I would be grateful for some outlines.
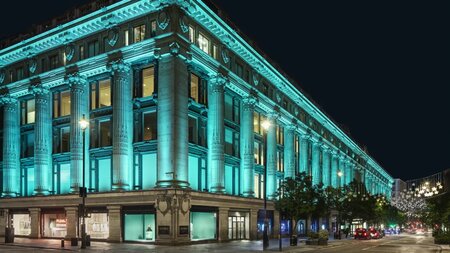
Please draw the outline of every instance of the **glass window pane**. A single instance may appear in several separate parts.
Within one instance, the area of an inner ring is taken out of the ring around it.
[[[225,119],[230,120],[228,121],[233,121],[233,97],[228,94],[225,94]]]
[[[199,100],[199,92],[198,94],[199,88],[199,84],[200,80],[199,77],[193,74],[191,74],[191,83],[190,92],[190,96],[194,101],[198,102]]]
[[[99,108],[111,106],[111,84],[110,79],[106,79],[108,80],[103,80],[99,82]]]
[[[102,176],[99,177],[99,191],[102,192],[107,192],[111,190],[111,159],[104,159],[98,161],[98,174]]]
[[[209,46],[210,42],[206,37],[206,36],[201,33],[199,34],[199,38],[198,40],[200,49],[206,53],[209,54]]]
[[[207,240],[216,238],[217,230],[216,232],[217,226],[216,217],[216,213],[200,212],[190,212],[190,224],[191,240]]]
[[[227,194],[233,194],[233,167],[226,165],[225,168],[225,189]]]
[[[188,166],[188,170],[190,187],[194,190],[198,190],[202,191],[201,186],[199,190],[199,161],[197,157],[189,155]]]
[[[145,113],[144,115],[144,119],[143,140],[145,141],[152,140],[156,140],[157,138],[157,114],[154,112],[150,113]]]
[[[142,177],[143,177],[142,181],[143,183],[142,188],[145,189],[150,189],[154,187],[155,187],[157,179],[156,175],[157,173],[157,154],[155,153],[151,153],[153,154],[148,154],[142,155]]]
[[[70,97],[70,91],[64,91],[66,92],[61,92],[61,117],[65,116],[70,115],[70,102],[71,104]]]
[[[33,99],[27,101],[27,124],[31,124],[35,122],[35,100]]]
[[[125,241],[151,241],[155,240],[155,214],[125,214],[124,227],[125,225],[124,237]]]
[[[147,97],[152,95],[154,91],[155,88],[154,85],[155,78],[154,67],[149,67],[151,68],[147,68],[143,69],[142,74],[142,97]]]
[[[109,235],[109,225],[108,214],[106,213],[91,213],[86,219],[86,232],[94,239],[108,239]]]
[[[145,27],[146,29],[145,25],[140,25],[142,26],[135,27],[134,30],[134,42],[136,43],[144,40],[145,38]]]
[[[71,151],[70,150],[70,128],[68,127],[63,127],[65,128],[61,128],[60,138],[61,138],[60,146],[60,150],[62,153]]]
[[[111,136],[111,122],[109,121],[102,121],[104,122],[99,122],[99,133],[100,137],[99,142],[99,147],[105,147],[110,146],[112,145]]]
[[[27,169],[27,196],[32,196],[34,192],[34,184],[35,180],[34,173],[34,167],[25,168]]]
[[[91,109],[96,109],[97,107],[97,102],[96,104],[97,98],[97,85],[96,83],[92,83],[91,86]]]
[[[61,164],[60,167],[60,194],[66,194],[70,193],[70,164]]]

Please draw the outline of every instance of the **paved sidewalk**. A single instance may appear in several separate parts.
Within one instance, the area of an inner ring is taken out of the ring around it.
[[[25,249],[34,249],[33,252],[38,252],[41,250],[51,250],[55,252],[106,252],[110,253],[121,252],[127,253],[136,252],[165,253],[205,253],[209,252],[224,253],[230,252],[234,253],[239,252],[262,252],[262,241],[234,241],[226,243],[215,243],[175,246],[169,246],[142,244],[120,243],[92,242],[92,246],[85,250],[81,250],[79,247],[70,247],[70,241],[65,242],[65,248],[60,247],[60,240],[42,239],[37,240],[24,238],[15,238],[15,244],[4,244],[4,239],[0,238],[0,247],[5,248],[17,249],[17,252],[21,251],[29,251]],[[353,239],[333,240],[329,240],[329,245],[325,246],[315,246],[305,245],[305,238],[300,238],[298,246],[293,247],[289,246],[289,238],[283,238],[283,252],[306,252],[328,247],[335,247],[350,243],[356,243]],[[269,251],[274,252],[279,251],[279,241],[274,239],[270,241]]]

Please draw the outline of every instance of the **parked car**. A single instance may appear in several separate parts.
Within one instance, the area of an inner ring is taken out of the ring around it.
[[[369,228],[368,232],[372,240],[373,239],[378,239],[382,238],[382,236],[381,232],[380,232],[374,228]]]
[[[370,233],[365,229],[363,228],[358,228],[355,230],[354,239],[367,239],[367,240],[371,239]]]

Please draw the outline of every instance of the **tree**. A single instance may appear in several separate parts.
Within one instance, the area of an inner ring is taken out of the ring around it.
[[[280,186],[277,192],[277,197],[275,203],[275,207],[283,216],[291,221],[291,225],[294,224],[290,232],[296,231],[297,223],[295,222],[319,210],[317,207],[319,202],[321,207],[323,204],[319,190],[322,186],[313,186],[312,178],[303,172],[298,174],[295,178],[287,178]]]

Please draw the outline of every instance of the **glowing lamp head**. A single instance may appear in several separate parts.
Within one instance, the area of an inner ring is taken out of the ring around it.
[[[264,120],[262,123],[262,125],[263,129],[267,131],[271,126],[271,124],[269,120]]]
[[[340,177],[344,176],[343,175],[343,172],[342,171],[338,171],[337,175]]]
[[[83,131],[87,129],[89,125],[89,122],[85,119],[84,115],[83,117],[79,122],[80,127]]]

